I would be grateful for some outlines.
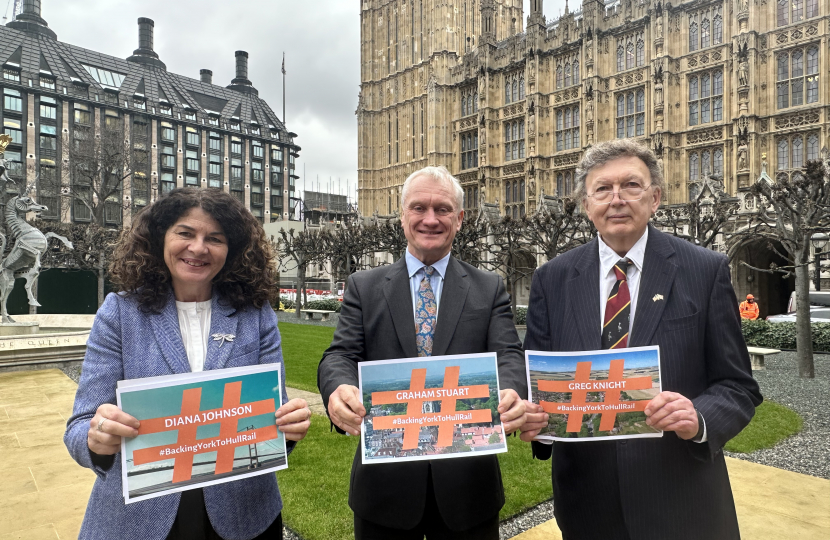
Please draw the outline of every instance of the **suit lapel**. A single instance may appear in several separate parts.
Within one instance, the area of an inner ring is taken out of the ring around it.
[[[162,351],[162,355],[174,374],[190,372],[190,367],[181,335],[175,299],[171,291],[165,305],[160,313],[153,313],[148,316],[157,341]]]
[[[677,267],[670,259],[675,253],[666,235],[649,225],[649,234],[643,264],[643,271],[640,282],[637,304],[634,315],[634,325],[629,346],[644,346],[650,343],[662,316],[665,307],[669,299]]]
[[[386,276],[387,281],[383,287],[383,291],[399,341],[406,357],[417,357],[417,348],[415,334],[415,323],[409,279],[405,260],[403,256],[399,261],[393,264]]]
[[[236,310],[232,307],[219,302],[218,296],[214,296],[212,301],[210,330],[204,367],[205,370],[212,369],[219,369],[225,366],[237,342],[224,339],[215,340],[212,336],[220,334],[228,336],[236,337],[238,318],[236,315]]]
[[[598,242],[595,238],[586,248],[574,268],[574,272],[568,283],[568,287],[571,313],[581,336],[583,350],[597,350],[601,348],[601,332],[599,286],[599,261]]]
[[[450,257],[442,290],[439,307],[438,317],[433,346],[432,355],[436,356],[445,355],[463,309],[470,284],[466,278],[467,274],[462,267],[454,258]]]

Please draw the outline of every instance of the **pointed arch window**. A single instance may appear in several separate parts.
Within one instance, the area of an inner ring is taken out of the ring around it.
[[[710,22],[708,18],[704,18],[701,24],[701,48],[706,48],[710,46],[711,42],[710,26]]]
[[[818,137],[816,134],[812,134],[807,137],[806,157],[807,161],[816,161],[819,157],[819,152]]]
[[[778,170],[785,170],[789,168],[789,145],[787,139],[782,139],[778,142],[777,151],[777,166]]]
[[[690,52],[694,51],[698,49],[698,26],[696,22],[691,22],[689,29],[689,50]]]
[[[559,89],[563,87],[563,69],[561,65],[559,65],[556,70],[556,88]]]
[[[512,84],[512,101],[517,101],[518,99],[518,83],[516,79],[514,77]]]
[[[579,62],[578,60],[573,62],[572,80],[574,85],[579,84],[580,82],[580,73],[579,71],[580,67]]]
[[[519,77],[519,100],[523,100],[525,97],[525,85],[524,76],[522,73]]]
[[[723,23],[721,15],[717,14],[713,20],[713,25],[712,40],[714,44],[721,44],[723,41]]]
[[[505,102],[506,104],[511,103],[511,83],[509,78],[506,78],[505,85]]]
[[[617,71],[620,72],[625,70],[624,59],[624,50],[622,45],[619,45],[617,49]]]
[[[635,63],[634,43],[629,42],[626,48],[626,69],[634,68]]]
[[[638,40],[637,44],[636,53],[636,66],[640,66],[644,65],[644,49],[645,49],[643,40]]]

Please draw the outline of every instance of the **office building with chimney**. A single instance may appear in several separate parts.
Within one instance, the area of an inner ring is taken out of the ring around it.
[[[236,76],[227,86],[214,85],[210,69],[201,69],[199,79],[171,73],[153,48],[154,21],[138,18],[138,48],[125,59],[63,43],[41,15],[41,0],[23,0],[21,13],[0,30],[3,105],[0,116],[4,132],[13,139],[4,152],[11,178],[36,190],[38,201],[50,209],[40,217],[68,222],[90,222],[95,217],[77,194],[87,188],[73,171],[72,150],[93,136],[119,133],[128,158],[127,167],[112,174],[125,173],[116,193],[108,194],[101,222],[107,226],[127,225],[135,212],[176,187],[188,186],[220,188],[238,197],[262,223],[294,219],[296,206],[294,163],[300,149],[294,142],[295,137],[262,98],[248,76],[248,52],[235,52]]]

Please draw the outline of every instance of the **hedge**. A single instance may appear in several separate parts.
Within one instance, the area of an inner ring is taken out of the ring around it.
[[[303,309],[324,310],[334,311],[339,313],[341,306],[341,302],[335,299],[327,299],[323,300],[317,300],[308,302]]]
[[[526,325],[527,313],[527,306],[517,306],[515,316],[515,325]]]
[[[783,349],[796,349],[796,326],[795,322],[773,323],[763,320],[742,320],[742,330],[747,345],[761,347]],[[830,323],[811,323],[812,337],[814,351],[830,351]]]

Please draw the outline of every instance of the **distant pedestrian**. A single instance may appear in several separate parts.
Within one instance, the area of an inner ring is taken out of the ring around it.
[[[745,301],[740,303],[739,307],[740,315],[743,319],[756,320],[759,316],[759,308],[752,294],[748,294]]]

